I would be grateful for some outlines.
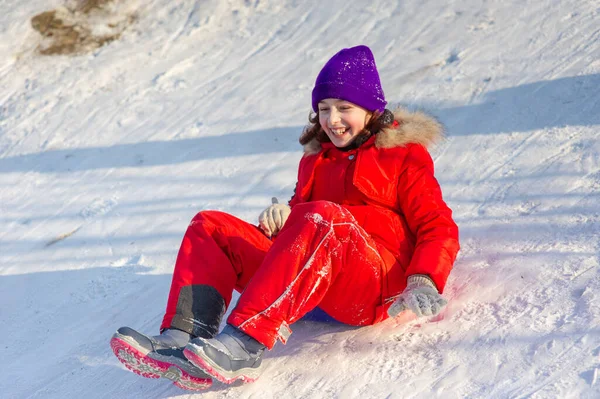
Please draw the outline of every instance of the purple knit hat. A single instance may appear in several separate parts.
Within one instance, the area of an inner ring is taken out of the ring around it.
[[[317,112],[319,102],[324,99],[333,98],[349,101],[358,105],[370,111],[378,111],[383,112],[387,103],[381,85],[373,54],[367,46],[362,45],[354,47],[343,49],[333,56],[324,66],[317,77],[312,94],[312,105],[313,111]]]

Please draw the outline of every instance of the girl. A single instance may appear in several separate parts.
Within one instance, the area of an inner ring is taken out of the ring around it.
[[[443,135],[441,125],[428,115],[400,110],[393,113],[388,110],[373,55],[367,46],[342,49],[329,60],[318,75],[312,94],[313,117],[300,138],[304,153],[299,166],[296,190],[289,204],[273,204],[260,215],[258,227],[223,212],[203,211],[194,217],[184,237],[175,267],[171,289],[160,335],[149,337],[127,327],[120,328],[110,342],[118,359],[136,373],[153,378],[166,377],[186,389],[201,389],[210,385],[213,377],[227,384],[238,380],[253,381],[259,376],[264,352],[279,340],[285,343],[291,333],[290,325],[310,312],[319,311],[340,322],[360,326],[378,323],[407,309],[419,316],[437,315],[447,302],[440,296],[459,249],[458,231],[433,172],[433,162],[426,148]],[[234,288],[242,293],[223,330],[217,334],[221,319],[230,301]]]

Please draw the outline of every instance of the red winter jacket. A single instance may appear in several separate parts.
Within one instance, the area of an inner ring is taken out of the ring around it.
[[[387,128],[370,138],[357,149],[346,152],[341,151],[329,143],[319,143],[316,139],[305,145],[305,153],[300,162],[296,191],[289,203],[291,207],[303,202],[321,200],[332,201],[343,205],[349,209],[357,221],[372,237],[392,253],[405,273],[392,291],[401,290],[406,286],[406,277],[415,274],[429,275],[442,293],[459,248],[458,228],[452,218],[452,213],[443,200],[439,185],[434,175],[433,162],[427,150],[428,146],[443,136],[442,126],[433,118],[423,113],[411,113],[401,109],[394,113],[396,122],[393,127]]]

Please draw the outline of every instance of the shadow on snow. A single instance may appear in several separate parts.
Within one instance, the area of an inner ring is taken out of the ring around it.
[[[447,127],[451,136],[498,133],[521,132],[555,127],[600,125],[600,99],[597,95],[597,89],[600,85],[600,73],[531,83],[489,92],[484,95],[481,103],[446,108],[425,104],[424,108],[433,111]],[[295,152],[301,150],[297,140],[302,130],[302,126],[293,126],[179,140],[121,144],[105,147],[52,150],[0,159],[0,174],[22,171],[35,171],[45,173],[63,173],[86,170],[127,167],[142,167],[183,163],[202,160],[281,152]]]

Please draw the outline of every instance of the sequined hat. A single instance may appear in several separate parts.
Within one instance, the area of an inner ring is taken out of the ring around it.
[[[333,98],[346,100],[358,105],[370,111],[378,111],[383,112],[387,103],[381,85],[373,54],[367,46],[362,45],[354,47],[343,49],[334,55],[324,66],[317,77],[312,94],[312,105],[313,111],[317,112],[319,102],[324,99]]]

